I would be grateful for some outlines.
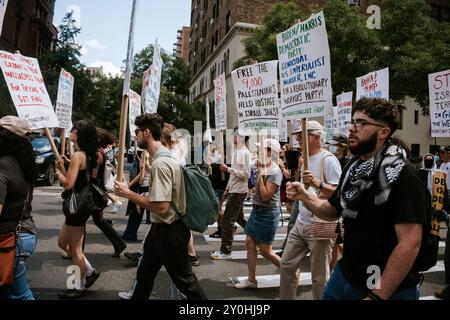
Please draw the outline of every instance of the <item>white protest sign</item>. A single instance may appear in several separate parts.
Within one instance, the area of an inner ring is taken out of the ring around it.
[[[144,70],[143,77],[142,85],[141,100],[143,105],[143,109],[146,110],[145,107],[146,95],[149,85],[150,81],[151,67],[149,67],[145,72]]]
[[[324,116],[324,127],[327,134],[327,139],[331,139],[334,136],[339,134],[338,121],[338,107],[333,107],[332,109],[332,113],[329,113]]]
[[[1,36],[2,30],[3,25],[4,17],[6,11],[8,0],[0,0],[0,34]]]
[[[375,71],[364,76],[357,78],[357,94],[356,99],[357,101],[364,97],[369,98],[378,98],[382,99],[389,100],[389,67],[381,70]]]
[[[130,134],[131,138],[136,136],[135,131],[136,130],[135,121],[138,116],[141,115],[141,96],[132,90],[130,90],[129,105],[129,124]]]
[[[429,75],[430,108],[431,128],[432,137],[450,137],[450,69],[445,71],[438,72]]]
[[[279,142],[288,142],[288,129],[287,120],[282,119],[281,115],[279,118]]]
[[[161,80],[162,64],[163,62],[161,57],[160,46],[155,41],[153,58],[153,62],[150,68],[149,75],[149,82],[144,97],[145,97],[144,104],[144,111],[147,113],[156,113],[158,108],[160,92]]]
[[[226,86],[226,78],[225,74],[218,76],[214,81],[214,86],[215,108],[215,124],[216,130],[227,130],[227,117]]]
[[[213,142],[212,137],[212,135],[210,123],[210,108],[209,99],[207,96],[205,101],[206,105],[205,104],[206,110],[206,129],[203,140],[208,142],[211,143]]]
[[[338,122],[339,133],[345,135],[347,138],[349,135],[349,129],[351,125],[352,115],[353,96],[353,92],[347,92],[337,96],[338,118],[337,120]]]
[[[5,51],[0,51],[0,67],[2,71],[11,96],[19,117],[26,121],[32,130],[47,128],[54,128],[59,127],[59,123],[55,113],[42,76],[38,61],[37,59],[23,56],[19,54],[12,54]]]
[[[332,95],[330,53],[324,15],[321,12],[312,16],[307,20],[297,24],[284,32],[277,35],[277,41],[279,61],[282,105],[281,103],[281,112],[284,119],[290,120],[323,116],[326,108],[333,106]]]
[[[56,106],[56,115],[58,119],[60,128],[64,128],[66,137],[70,136],[70,131],[72,128],[72,113],[73,99],[74,79],[72,75],[68,72],[62,69],[60,74]]]
[[[246,135],[245,132],[249,130],[256,132],[263,130],[278,129],[279,107],[279,102],[277,86],[277,67],[278,61],[270,61],[243,67],[232,72],[232,77],[239,121],[239,127],[241,134]]]

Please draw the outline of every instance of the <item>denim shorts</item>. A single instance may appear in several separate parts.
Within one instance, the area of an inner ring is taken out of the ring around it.
[[[256,242],[270,245],[273,244],[280,219],[281,212],[279,207],[270,207],[266,208],[253,209],[246,225],[245,229],[245,233],[253,238]]]

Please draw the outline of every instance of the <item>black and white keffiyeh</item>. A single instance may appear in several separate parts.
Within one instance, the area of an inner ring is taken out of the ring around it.
[[[406,153],[404,149],[397,145],[387,145],[384,149],[369,159],[364,161],[354,161],[348,170],[343,182],[341,189],[341,205],[343,209],[343,216],[349,218],[356,218],[358,214],[358,210],[363,207],[363,195],[373,187],[376,178],[377,182],[374,201],[376,206],[385,204],[388,200],[391,190],[392,183],[396,181],[400,175],[406,164]]]

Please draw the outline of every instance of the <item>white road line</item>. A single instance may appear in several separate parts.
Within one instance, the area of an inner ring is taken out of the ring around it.
[[[434,296],[427,296],[425,297],[420,297],[419,301],[420,300],[425,300],[423,301],[430,300],[442,300]]]
[[[256,279],[258,283],[258,289],[265,288],[276,288],[280,286],[280,275],[267,275],[265,276],[257,276]],[[299,286],[311,286],[312,284],[311,273],[309,272],[305,272],[300,274]],[[249,278],[246,276],[241,277],[232,278],[235,283],[245,282]]]
[[[437,272],[441,272],[445,271],[444,261],[443,260],[439,260],[435,266],[427,271],[423,272],[426,273]]]
[[[240,235],[235,235],[233,241],[238,242],[245,242],[246,240],[246,235],[244,234],[238,234]],[[221,242],[221,239],[219,238],[210,238],[209,235],[203,235],[204,239],[209,242]],[[286,234],[276,234],[275,237],[275,241],[284,241],[285,237],[286,239]]]

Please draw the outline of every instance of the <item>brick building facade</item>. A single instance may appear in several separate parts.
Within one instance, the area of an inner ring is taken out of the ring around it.
[[[174,45],[174,55],[183,59],[183,61],[187,64],[189,64],[189,48],[191,29],[190,27],[183,26],[182,29],[177,31],[178,35],[177,36],[177,41]]]
[[[52,50],[57,37],[57,30],[53,23],[55,0],[9,0],[5,15],[2,33],[0,36],[0,49],[12,52],[18,50],[24,55],[33,57],[37,57],[44,53]]]

